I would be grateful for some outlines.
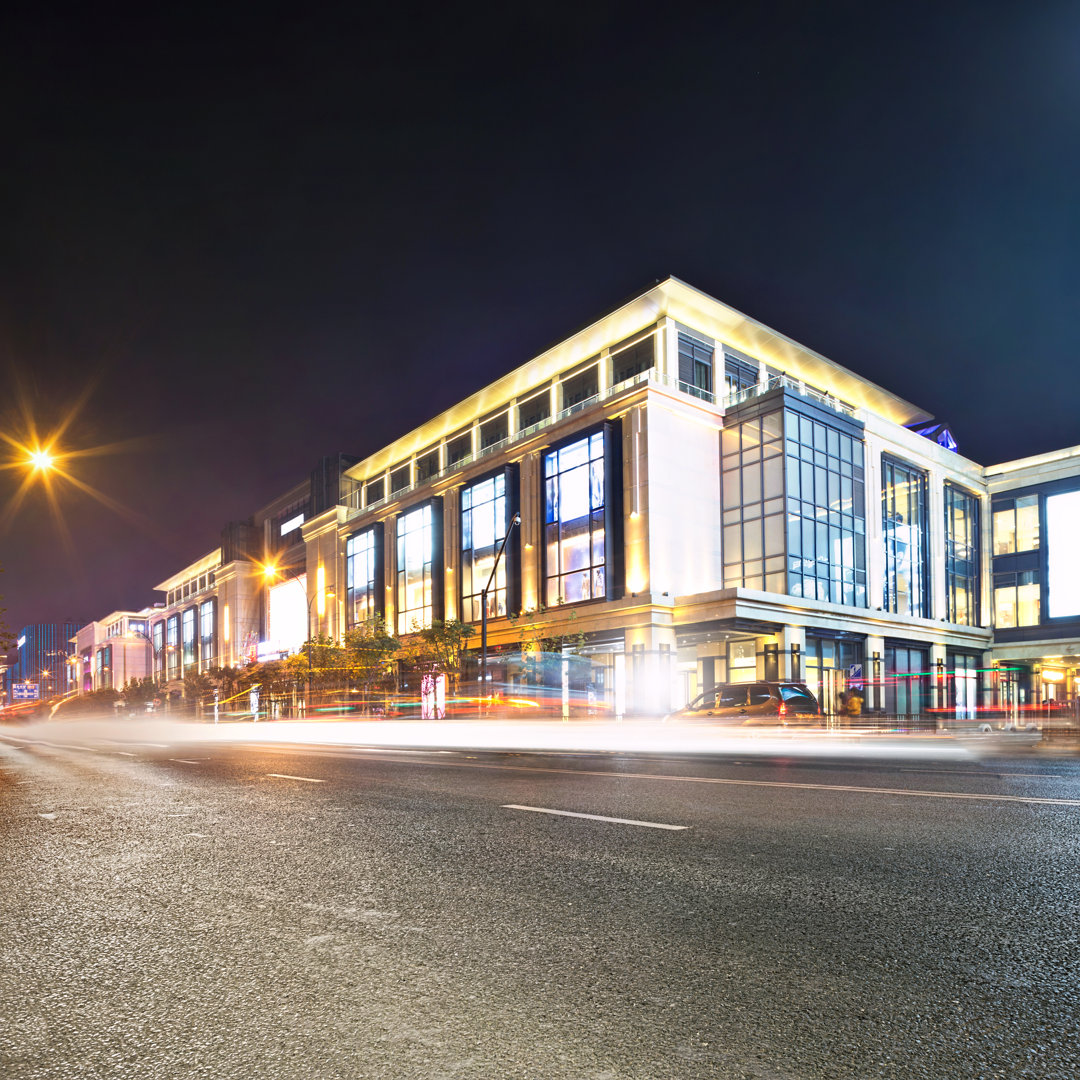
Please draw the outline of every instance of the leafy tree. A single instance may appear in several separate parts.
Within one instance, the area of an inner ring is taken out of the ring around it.
[[[556,616],[552,609],[542,606],[509,618],[518,633],[522,655],[522,673],[531,685],[556,686],[561,684],[563,659],[566,655],[581,656],[586,641],[585,632],[574,627],[578,614],[575,610]]]
[[[404,659],[422,674],[436,674],[441,673],[456,677],[460,675],[462,664],[469,640],[476,632],[474,626],[455,619],[446,621],[434,620],[430,627],[418,629],[403,642]]]
[[[393,635],[382,616],[376,616],[362,624],[351,628],[346,632],[344,642],[344,659],[348,676],[367,697],[386,682],[392,671],[394,655],[403,647],[400,639]]]
[[[146,704],[156,696],[158,692],[157,683],[152,676],[139,679],[131,679],[120,692],[121,697],[127,707],[133,709],[145,708]]]
[[[212,694],[213,684],[209,676],[205,673],[195,671],[186,673],[183,678],[185,699],[195,704],[201,704]]]

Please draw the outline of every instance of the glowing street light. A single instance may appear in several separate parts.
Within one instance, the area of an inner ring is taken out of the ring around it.
[[[30,451],[28,464],[36,471],[43,472],[50,472],[54,467],[56,458],[46,449],[38,448]]]

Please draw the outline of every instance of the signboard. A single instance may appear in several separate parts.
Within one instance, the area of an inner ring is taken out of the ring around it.
[[[1080,572],[1075,555],[1075,540],[1077,527],[1080,523],[1080,490],[1048,496],[1045,501],[1047,534],[1048,604],[1050,618],[1080,617]]]
[[[862,690],[863,674],[863,668],[862,664],[853,664],[849,666],[847,683],[850,689],[858,690]]]
[[[39,687],[33,683],[12,683],[12,701],[18,701],[37,700],[39,697]]]

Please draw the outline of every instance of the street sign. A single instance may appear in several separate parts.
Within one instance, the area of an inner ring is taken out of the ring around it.
[[[851,664],[848,670],[848,686],[852,689],[862,689],[863,669],[862,664]]]
[[[33,683],[12,683],[12,701],[20,701],[37,700],[39,697],[39,687]]]

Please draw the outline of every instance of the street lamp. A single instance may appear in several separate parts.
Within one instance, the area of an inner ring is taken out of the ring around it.
[[[480,674],[484,696],[488,696],[487,691],[487,598],[496,574],[499,563],[511,533],[515,526],[520,524],[520,513],[515,513],[499,546],[488,581],[481,593],[482,616],[481,621],[481,645]]]

